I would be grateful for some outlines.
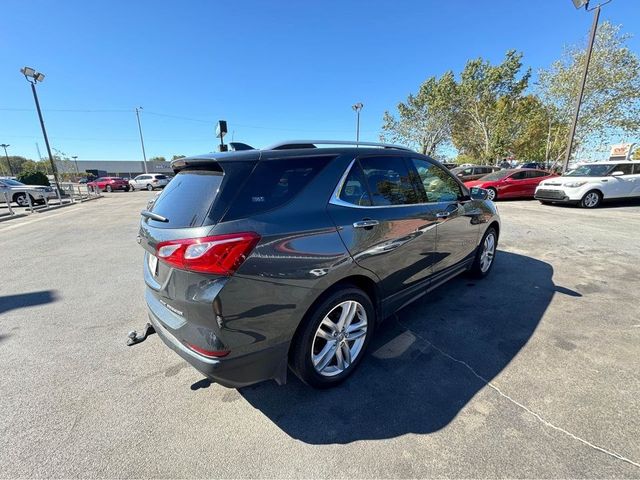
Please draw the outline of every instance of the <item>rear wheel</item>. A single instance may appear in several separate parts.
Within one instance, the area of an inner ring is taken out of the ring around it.
[[[498,234],[494,227],[490,227],[485,233],[480,244],[477,249],[475,259],[470,271],[471,275],[477,278],[481,278],[488,275],[493,265],[498,241]]]
[[[327,388],[337,385],[348,377],[356,368],[362,359],[367,346],[373,334],[375,314],[373,305],[366,293],[356,287],[348,287],[333,293],[307,314],[295,339],[291,357],[291,368],[302,381],[316,388]]]
[[[586,193],[583,197],[580,202],[581,207],[586,208],[596,208],[601,204],[602,200],[602,194],[596,190],[593,190]]]
[[[497,199],[497,192],[495,188],[491,187],[487,188],[487,199],[493,201]]]
[[[153,186],[150,184],[148,184],[146,188],[147,188],[148,191],[152,191],[153,190]]]

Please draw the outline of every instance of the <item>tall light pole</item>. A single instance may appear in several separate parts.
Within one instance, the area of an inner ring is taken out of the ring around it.
[[[357,104],[352,105],[352,109],[356,112],[357,116],[356,135],[356,143],[359,143],[359,138],[360,118],[360,112],[363,108],[363,104],[361,102],[355,103]]]
[[[143,136],[139,114],[139,110],[142,110],[142,107],[136,107],[135,109],[139,131],[143,156],[144,174],[148,173],[147,166],[146,154],[144,144]]]
[[[586,11],[590,11],[595,10],[593,21],[591,29],[588,47],[586,54],[584,68],[579,91],[574,110],[574,114],[570,130],[565,158],[562,170],[563,174],[567,171],[571,156],[576,129],[581,105],[583,98],[593,46],[597,29],[601,6],[610,2],[612,0],[607,0],[600,3],[595,8],[589,8],[590,0],[572,0],[574,6],[578,9],[584,6]]]
[[[10,174],[12,176],[14,175],[12,166],[9,160],[7,149],[10,145],[8,144],[0,144],[0,145],[4,150],[7,163],[9,168]]]
[[[77,175],[79,175],[79,170],[77,160],[78,156],[72,156],[71,158],[73,159],[75,163],[76,171]]]
[[[31,67],[23,67],[20,71],[25,77],[26,80],[30,83],[32,91],[44,138],[52,169],[53,174],[58,191],[61,192],[60,184],[57,170],[51,151],[48,138],[46,131],[42,114],[35,86],[37,82],[42,82],[46,76],[44,74],[37,72]]]

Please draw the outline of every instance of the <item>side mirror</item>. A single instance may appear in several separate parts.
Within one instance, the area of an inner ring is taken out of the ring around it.
[[[488,194],[487,190],[482,188],[476,187],[472,187],[470,190],[470,196],[472,200],[485,200],[488,198]]]
[[[615,177],[619,176],[624,175],[624,172],[622,171],[615,171],[610,174],[610,175]]]

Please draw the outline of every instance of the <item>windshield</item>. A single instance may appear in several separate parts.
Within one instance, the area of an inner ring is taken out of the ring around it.
[[[502,179],[508,176],[514,172],[510,170],[500,170],[502,171],[497,171],[484,176],[479,179],[479,181],[493,181]]]
[[[590,177],[605,176],[612,167],[612,165],[592,164],[588,165],[583,165],[571,171],[563,175],[565,176],[586,176]]]
[[[26,185],[18,181],[11,179],[2,179],[1,182],[9,186],[23,186]]]

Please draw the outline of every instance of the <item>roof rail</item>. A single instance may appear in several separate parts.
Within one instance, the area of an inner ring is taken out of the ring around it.
[[[399,145],[375,142],[362,142],[338,140],[290,140],[286,141],[280,142],[269,146],[263,150],[279,150],[305,148],[316,148],[316,145],[352,145],[357,147],[360,146],[371,146],[392,149],[396,149],[408,151],[412,151],[412,149]]]

